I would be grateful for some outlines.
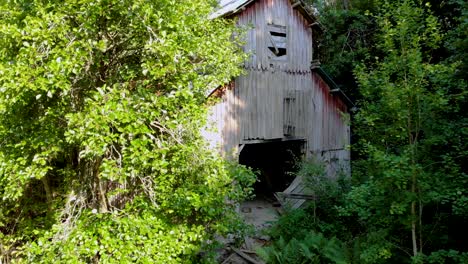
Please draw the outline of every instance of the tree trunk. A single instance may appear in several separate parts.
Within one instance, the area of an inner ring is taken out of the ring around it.
[[[99,168],[101,164],[102,158],[97,158],[99,159],[93,160],[91,168],[93,177],[95,182],[93,193],[97,196],[97,207],[99,208],[99,212],[102,213],[108,212],[107,200],[106,197],[105,182],[102,181],[99,176]]]
[[[350,0],[343,0],[343,6],[345,10],[350,10],[351,8],[351,4]]]
[[[419,252],[422,256],[423,252],[423,244],[422,227],[422,220],[423,206],[420,198],[419,201],[419,235]]]
[[[98,183],[97,185],[99,189],[98,191],[99,193],[99,211],[102,213],[108,212],[108,208],[107,204],[106,193],[105,186],[104,188],[105,183],[98,178],[97,177]]]
[[[89,161],[79,160],[80,172],[80,179],[83,184],[88,191],[88,198],[89,198],[93,208],[98,209],[102,213],[108,212],[107,200],[106,197],[105,182],[102,181],[99,176],[99,169],[101,162],[102,158],[98,158]]]
[[[411,225],[412,244],[413,248],[413,255],[414,257],[417,256],[418,252],[417,242],[416,227],[416,206],[416,202],[413,201],[411,204],[411,218],[412,216]]]
[[[53,199],[52,193],[52,189],[49,183],[48,176],[45,176],[41,178],[41,181],[43,185],[46,195],[47,205],[48,203],[48,205],[49,210]]]

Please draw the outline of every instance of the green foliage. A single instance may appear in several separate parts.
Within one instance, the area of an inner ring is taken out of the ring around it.
[[[464,253],[456,251],[457,250],[439,250],[441,251],[436,251],[431,253],[426,259],[427,263],[435,264],[452,263],[467,263],[468,261],[468,253],[464,252]]]
[[[281,238],[288,241],[294,238],[299,239],[303,239],[304,235],[306,235],[308,230],[314,230],[316,227],[313,217],[309,211],[305,210],[298,209],[289,211],[284,215],[281,216],[271,229],[267,230],[268,235],[274,240]]]
[[[324,69],[332,76],[334,80],[349,97],[354,100],[360,99],[360,96],[356,81],[353,74],[353,70],[357,64],[363,61],[370,62],[371,54],[375,53],[375,34],[377,30],[375,19],[371,14],[376,10],[376,5],[375,1],[361,0],[340,0],[332,1],[310,0],[308,1],[317,11],[317,15],[324,30],[315,32],[316,43],[315,59],[319,59]]]
[[[445,46],[449,55],[446,59],[451,62],[455,61],[462,62],[455,73],[455,77],[467,80],[466,73],[468,69],[468,60],[466,55],[468,54],[468,1],[464,0],[450,0],[447,5],[433,4],[434,7],[441,7],[439,13],[441,13],[440,17],[444,16],[449,18],[444,21],[444,25],[447,29],[447,35],[445,39],[444,48]]]
[[[261,257],[268,263],[349,263],[348,259],[352,258],[353,252],[348,250],[348,245],[340,241],[342,241],[352,237],[353,226],[348,224],[346,219],[340,216],[336,206],[341,204],[344,200],[345,195],[349,186],[349,176],[342,175],[339,179],[331,179],[326,176],[323,164],[313,161],[309,161],[298,164],[299,168],[295,175],[303,178],[309,192],[318,198],[314,201],[310,201],[304,209],[298,209],[287,211],[285,215],[282,215],[267,233],[274,242],[269,246],[260,250]]]
[[[305,187],[307,188],[307,192],[315,196],[314,200],[310,201],[304,212],[309,215],[305,218],[296,222],[311,222],[310,225],[315,230],[328,236],[336,236],[342,239],[347,239],[351,236],[351,232],[355,227],[353,223],[348,222],[348,219],[341,217],[339,210],[339,206],[345,202],[345,194],[349,192],[351,184],[351,179],[344,171],[338,172],[335,178],[330,178],[326,173],[325,164],[313,160],[311,161],[305,161],[299,164],[298,176],[303,178]],[[290,216],[294,216],[295,213],[301,212],[301,209],[295,212],[292,212]],[[285,224],[286,229],[291,227]]]
[[[340,204],[344,193],[348,192],[351,184],[349,175],[347,175],[343,167],[337,174],[335,178],[330,178],[327,174],[325,164],[315,161],[305,161],[299,164],[300,168],[296,175],[303,178],[306,188],[318,198],[316,202],[320,202],[322,208],[331,208],[333,205]]]
[[[147,263],[152,262],[163,263],[174,263],[189,262],[191,256],[195,254],[199,249],[195,242],[204,238],[204,225],[190,225],[184,224],[174,225],[169,221],[165,221],[154,212],[141,210],[136,214],[122,215],[118,213],[110,214],[94,214],[88,211],[82,215],[73,231],[65,237],[47,236],[42,237],[28,245],[26,261],[33,263],[48,263],[51,259],[56,262],[77,263],[90,263],[98,260],[105,263],[113,262],[118,263]],[[140,206],[150,207],[150,205],[141,204]],[[56,241],[50,244],[49,240]]]
[[[205,93],[223,84],[241,72],[240,65],[245,57],[239,50],[240,40],[232,22],[208,19],[213,3],[208,1],[160,1],[71,0],[60,3],[53,1],[7,1],[0,4],[0,182],[2,205],[0,209],[0,248],[3,262],[13,259],[47,263],[55,261],[72,262],[172,262],[189,261],[201,248],[203,243],[215,234],[225,232],[236,223],[233,205],[226,202],[228,198],[235,202],[246,197],[255,178],[247,169],[228,164],[208,149],[200,133],[205,124]]]
[[[308,263],[312,264],[327,263],[338,263],[342,264],[347,263],[346,260],[341,242],[334,238],[330,239],[325,238],[321,233],[307,232],[301,240],[294,238],[288,241],[287,241],[281,237],[273,245],[260,249],[258,252],[263,259],[268,263],[280,264],[285,263]]]
[[[348,263],[465,263],[467,248],[465,244],[468,201],[466,193],[468,167],[465,160],[468,155],[467,112],[462,109],[467,109],[466,51],[467,1],[462,0],[444,1],[362,1],[310,1],[318,10],[318,15],[325,29],[317,52],[324,66],[351,97],[358,100],[359,112],[352,117],[353,132],[353,150],[352,187],[331,181],[324,176],[319,166],[312,163],[303,175],[314,175],[307,180],[312,191],[325,200],[318,199],[308,208],[291,212],[281,218],[271,233],[273,238],[278,240],[282,236],[285,241],[303,239],[305,230],[323,233],[327,237],[336,237],[343,241]]]
[[[409,262],[405,254],[412,255],[414,263],[420,261],[424,256],[423,247],[429,251],[442,247],[451,246],[448,241],[441,242],[435,233],[443,233],[444,227],[434,222],[442,217],[457,217],[459,212],[466,210],[465,195],[457,186],[466,186],[466,174],[463,170],[462,161],[458,159],[458,155],[465,155],[467,148],[463,143],[458,142],[458,138],[465,136],[465,132],[453,126],[466,126],[466,118],[458,116],[459,108],[466,100],[466,83],[456,78],[456,72],[461,62],[432,62],[432,55],[440,46],[445,36],[441,31],[438,19],[432,14],[429,3],[422,5],[413,1],[403,1],[391,2],[384,1],[376,18],[379,29],[377,46],[380,54],[370,66],[359,66],[356,70],[356,75],[363,100],[359,102],[361,111],[356,115],[357,133],[360,140],[356,146],[364,158],[355,162],[354,172],[359,184],[355,186],[349,194],[342,214],[356,214],[361,221],[365,222],[369,232],[379,231],[386,235],[380,239],[393,246],[388,248],[392,261]],[[437,208],[443,202],[450,205],[453,214],[448,216]],[[438,149],[443,145],[445,149]]]

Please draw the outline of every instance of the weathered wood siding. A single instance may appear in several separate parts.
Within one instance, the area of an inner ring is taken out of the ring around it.
[[[294,126],[292,136],[306,138],[306,117],[311,114],[305,112],[308,102],[312,95],[310,88],[312,84],[310,65],[312,58],[312,32],[305,18],[296,10],[292,8],[290,1],[286,0],[259,0],[237,16],[239,25],[251,27],[247,34],[245,51],[253,55],[244,65],[248,74],[238,78],[233,93],[236,98],[241,101],[244,107],[240,108],[238,113],[241,121],[239,130],[241,140],[277,139],[284,138],[285,121]],[[271,43],[270,30],[275,27],[282,27],[286,33],[286,48],[287,52],[285,60],[272,58],[272,54],[268,47]],[[285,107],[285,102],[289,98],[289,107]]]
[[[313,104],[314,110],[311,119],[307,141],[308,141],[308,148],[311,155],[312,156],[327,163],[328,175],[335,175],[337,171],[343,169],[349,172],[350,166],[350,150],[348,149],[350,142],[350,128],[348,111],[347,107],[340,98],[331,94],[328,86],[318,74],[312,72],[312,78],[314,82],[313,89],[314,93],[313,100]]]
[[[349,151],[344,149],[349,143],[349,126],[343,113],[347,113],[347,107],[338,97],[331,95],[328,86],[319,75],[311,71],[310,67],[312,59],[312,32],[309,26],[309,22],[296,10],[292,7],[289,0],[259,0],[249,6],[237,16],[239,25],[251,27],[247,33],[245,51],[251,53],[251,58],[245,64],[246,74],[237,78],[232,84],[223,90],[221,100],[212,110],[212,119],[215,120],[220,133],[218,141],[223,153],[229,155],[235,153],[239,145],[255,141],[294,138],[306,140],[307,156],[313,156],[321,159],[331,164],[337,159],[342,160],[349,160]],[[272,52],[267,48],[271,43],[270,31],[272,27],[279,27],[286,32],[286,58],[272,59]]]
[[[312,58],[312,32],[308,22],[297,10],[293,9],[289,0],[258,0],[243,11],[237,17],[239,25],[253,27],[247,32],[245,51],[252,54],[251,59],[245,63],[246,69],[269,70],[272,63],[281,70],[289,73],[306,72],[310,72],[310,65]],[[283,61],[273,61],[267,57],[270,53],[267,47],[271,40],[269,30],[271,25],[281,26],[286,27],[287,47],[287,60]]]

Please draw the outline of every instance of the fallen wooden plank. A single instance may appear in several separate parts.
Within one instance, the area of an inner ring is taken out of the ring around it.
[[[280,216],[284,215],[285,212],[283,208],[281,207],[277,207],[275,208],[278,213]]]
[[[277,192],[277,196],[282,198],[283,199],[287,198],[292,199],[313,200],[316,200],[316,196],[312,195],[302,194],[291,193],[287,193]]]
[[[284,192],[285,193],[292,193],[298,186],[302,184],[302,177],[296,177],[293,181]]]
[[[257,254],[255,251],[243,249],[240,249],[242,252],[250,254]]]
[[[277,194],[279,193],[273,193],[274,196],[281,205],[282,206],[284,206],[284,199]]]
[[[229,257],[224,260],[221,264],[227,264],[231,262],[229,261],[231,261],[234,254],[234,253],[230,255],[229,256]]]
[[[264,262],[258,261],[248,255],[240,250],[232,247],[230,248],[237,254],[246,260],[253,264],[265,264]]]

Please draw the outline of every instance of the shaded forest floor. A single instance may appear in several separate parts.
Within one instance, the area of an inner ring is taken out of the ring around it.
[[[253,227],[253,231],[251,235],[244,238],[244,241],[240,247],[236,248],[232,246],[227,246],[220,262],[224,264],[246,264],[255,263],[253,264],[265,263],[256,255],[256,249],[264,246],[270,244],[270,237],[263,232],[272,226],[278,219],[282,210],[281,206],[277,201],[270,198],[257,197],[253,199],[245,202],[240,205],[240,213],[245,221],[245,223]]]

